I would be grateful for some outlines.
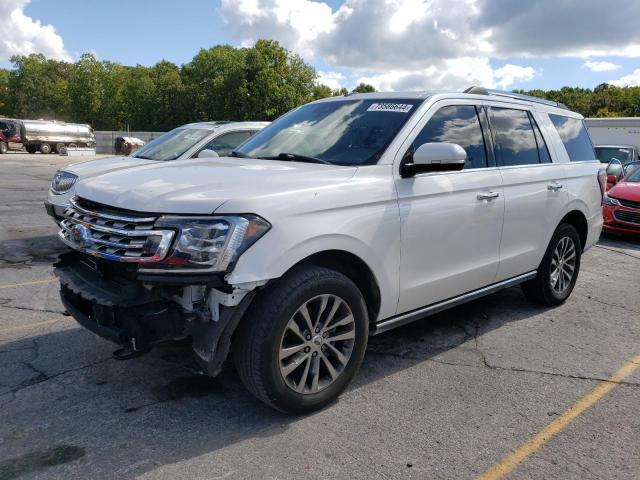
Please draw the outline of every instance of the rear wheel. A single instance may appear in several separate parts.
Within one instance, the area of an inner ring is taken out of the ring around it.
[[[3,142],[0,142],[0,154],[5,154],[8,150],[8,148],[7,143]]]
[[[581,244],[579,236],[576,230],[572,225],[563,223],[556,229],[545,254],[539,266],[536,278],[522,284],[523,292],[528,299],[545,305],[554,306],[564,302],[570,295],[575,285],[579,273],[581,256]]]
[[[35,146],[31,145],[28,145],[24,148],[26,148],[27,152],[31,154],[35,154],[37,152],[37,148]]]
[[[236,368],[243,382],[250,392],[268,405],[287,413],[304,413],[319,409],[331,402],[345,389],[361,364],[367,344],[368,319],[362,294],[350,279],[335,271],[319,267],[306,266],[295,269],[260,294],[243,321],[240,331],[236,333],[237,343],[234,349]]]
[[[61,143],[56,143],[55,148],[55,152],[59,154],[64,152],[65,148],[66,150],[66,146],[65,144],[60,142]]]
[[[40,152],[43,154],[47,154],[51,153],[51,146],[47,143],[42,143],[39,148]]]

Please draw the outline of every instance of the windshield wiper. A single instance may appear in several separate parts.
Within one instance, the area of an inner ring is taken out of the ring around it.
[[[134,158],[145,159],[151,160],[155,160],[156,159],[147,156],[141,155],[133,155]]]
[[[264,157],[257,157],[262,159],[273,160],[296,161],[310,163],[326,164],[331,165],[332,163],[322,159],[314,157],[297,154],[293,153],[289,153],[283,152],[276,156]]]

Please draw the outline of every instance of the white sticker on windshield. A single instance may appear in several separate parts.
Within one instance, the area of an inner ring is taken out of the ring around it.
[[[366,111],[371,111],[408,113],[411,109],[413,105],[409,104],[389,103],[373,103]]]

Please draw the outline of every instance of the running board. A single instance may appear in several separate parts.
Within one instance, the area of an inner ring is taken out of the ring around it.
[[[372,336],[429,316],[453,307],[482,297],[521,283],[536,277],[538,271],[532,271],[470,292],[415,310],[400,315],[385,319],[377,323],[371,333]]]

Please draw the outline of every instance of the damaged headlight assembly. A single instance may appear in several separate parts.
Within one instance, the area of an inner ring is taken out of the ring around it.
[[[240,215],[236,216],[203,216],[193,217],[163,216],[156,221],[155,227],[166,229],[173,229],[177,232],[171,249],[164,259],[156,263],[148,263],[141,267],[142,272],[148,272],[171,271],[177,273],[183,273],[226,272],[232,267],[238,257],[267,232],[272,227],[267,221],[256,215]]]

